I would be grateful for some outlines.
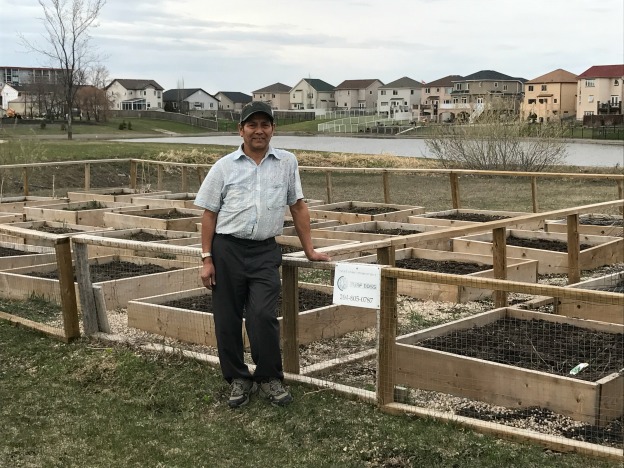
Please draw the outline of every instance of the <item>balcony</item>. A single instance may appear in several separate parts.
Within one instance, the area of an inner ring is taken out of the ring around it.
[[[617,103],[609,102],[603,102],[605,103],[598,102],[597,107],[597,114],[602,115],[618,114],[622,114],[622,100]]]

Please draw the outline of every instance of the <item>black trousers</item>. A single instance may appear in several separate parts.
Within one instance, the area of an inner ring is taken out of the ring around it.
[[[229,382],[236,378],[252,379],[259,381],[274,378],[283,379],[279,324],[277,317],[277,307],[281,286],[279,272],[282,256],[281,249],[273,238],[261,241],[239,239],[229,235],[216,234],[213,240],[212,251],[216,283],[212,291],[213,312],[220,364],[223,376]],[[242,326],[243,317],[250,343],[252,359],[256,367],[253,377],[244,361]]]

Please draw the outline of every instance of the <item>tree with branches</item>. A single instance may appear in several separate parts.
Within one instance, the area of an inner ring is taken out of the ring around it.
[[[558,122],[539,124],[521,120],[518,116],[507,112],[508,106],[503,103],[494,103],[488,105],[480,116],[472,123],[458,123],[431,127],[430,136],[424,140],[430,152],[447,168],[458,168],[484,170],[540,171],[564,162],[566,152],[564,137],[565,130]]]
[[[72,139],[72,115],[76,99],[76,93],[80,86],[86,82],[88,69],[99,60],[91,42],[90,31],[97,26],[97,19],[107,0],[37,0],[43,10],[43,15],[41,19],[46,31],[42,43],[33,42],[22,36],[22,40],[26,47],[45,56],[62,70],[61,77],[61,83],[63,98],[67,120],[67,131],[68,139]]]

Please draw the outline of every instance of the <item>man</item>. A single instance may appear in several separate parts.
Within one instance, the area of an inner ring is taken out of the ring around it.
[[[228,403],[232,409],[247,404],[251,394],[257,391],[274,405],[283,406],[293,401],[290,392],[284,388],[279,328],[276,311],[281,286],[279,271],[282,256],[280,247],[273,238],[282,232],[285,206],[289,205],[295,228],[307,259],[314,261],[328,261],[330,256],[315,251],[311,240],[309,211],[304,201],[296,157],[292,153],[272,148],[269,144],[275,128],[272,109],[267,103],[254,101],[243,108],[238,129],[243,142],[239,149],[223,157],[214,164],[199,189],[195,203],[204,209],[202,220],[202,266],[201,276],[204,286],[211,290],[217,343],[222,373],[231,386],[231,393]],[[242,334],[243,313],[251,348],[251,355],[256,367],[253,376],[244,362]]]

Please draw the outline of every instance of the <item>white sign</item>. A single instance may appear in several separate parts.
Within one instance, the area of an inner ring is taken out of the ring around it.
[[[335,270],[333,297],[333,303],[375,309],[380,309],[381,266],[377,265],[350,263],[337,263]]]

